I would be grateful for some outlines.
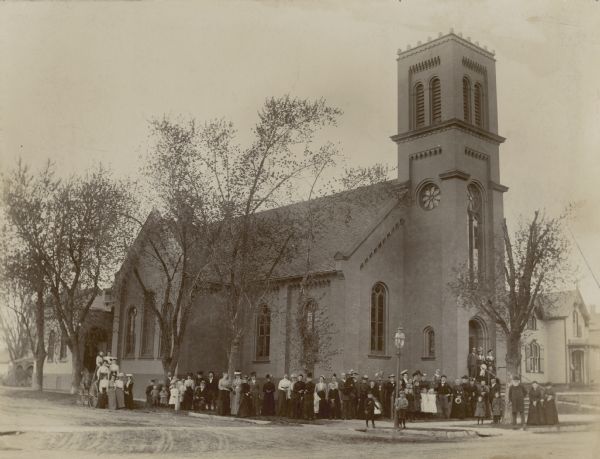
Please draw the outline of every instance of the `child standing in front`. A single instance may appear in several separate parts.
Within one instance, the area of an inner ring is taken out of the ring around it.
[[[374,428],[375,428],[374,420],[375,416],[374,414],[375,408],[375,401],[371,392],[370,391],[367,395],[367,399],[365,405],[365,418],[366,426],[368,429],[369,420],[371,421],[373,429]]]
[[[406,420],[407,410],[409,405],[408,401],[404,392],[399,392],[398,396],[395,402],[396,415],[398,419],[400,427],[406,428]]]
[[[503,415],[505,405],[504,398],[503,400],[499,391],[494,393],[494,397],[492,401],[492,407],[493,423],[498,424]]]
[[[160,405],[164,407],[167,407],[169,403],[169,392],[168,392],[166,387],[164,386],[163,385],[160,391]]]
[[[477,399],[475,411],[474,415],[477,419],[477,425],[482,424],[484,423],[484,419],[486,415],[486,410],[485,403],[483,398],[480,394]]]

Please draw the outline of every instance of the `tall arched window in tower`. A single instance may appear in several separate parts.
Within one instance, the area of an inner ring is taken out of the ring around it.
[[[468,200],[468,230],[469,268],[472,280],[477,280],[482,273],[482,268],[483,255],[482,250],[483,246],[482,201],[482,196],[480,188],[474,184],[469,184],[467,188]]]
[[[433,329],[430,325],[424,329],[423,334],[423,349],[422,358],[435,358],[435,334]]]
[[[463,106],[464,120],[467,122],[471,122],[471,86],[470,81],[466,75],[463,79]]]
[[[151,305],[145,303],[144,307],[142,327],[142,337],[141,350],[140,354],[144,357],[154,357],[154,347],[155,325],[155,315]]]
[[[271,314],[269,306],[265,304],[260,307],[257,315],[256,326],[256,360],[268,360],[270,356],[270,338]]]
[[[127,315],[126,327],[125,340],[125,355],[129,356],[133,356],[135,352],[135,322],[137,311],[135,307],[131,306],[128,310]]]
[[[479,127],[484,127],[484,108],[483,91],[482,87],[480,83],[476,83],[474,86],[474,111],[475,125]]]
[[[441,93],[441,88],[440,79],[436,77],[432,79],[430,83],[431,105],[431,124],[440,123],[442,118]]]
[[[414,88],[414,96],[413,123],[415,128],[421,127],[425,125],[425,100],[424,87],[422,83],[418,83]]]
[[[370,347],[372,352],[384,353],[385,349],[385,333],[387,309],[387,290],[384,284],[378,283],[373,286],[371,294],[371,334]]]

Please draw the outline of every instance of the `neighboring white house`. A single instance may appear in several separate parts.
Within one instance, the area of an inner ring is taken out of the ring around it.
[[[88,370],[93,371],[95,367],[95,358],[98,352],[110,350],[110,344],[112,340],[112,300],[110,290],[104,290],[96,298],[89,311],[84,328],[85,337],[83,364]],[[72,377],[72,366],[71,353],[68,348],[66,341],[62,335],[60,330],[55,324],[49,323],[46,330],[47,356],[44,366],[44,389],[70,390]]]
[[[575,290],[559,292],[548,295],[545,308],[538,307],[528,323],[523,341],[522,364],[522,373],[526,382],[534,381],[545,382],[550,381],[555,384],[567,384],[573,386],[593,384],[598,381],[598,372],[600,368],[599,349],[598,342],[590,339],[590,314],[579,291]]]

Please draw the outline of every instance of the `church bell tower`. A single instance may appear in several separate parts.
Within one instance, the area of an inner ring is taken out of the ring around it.
[[[508,189],[500,184],[499,163],[499,146],[505,139],[498,134],[495,63],[494,53],[467,38],[451,33],[398,52],[398,133],[391,138],[398,146],[398,177],[400,182],[408,184],[413,204],[408,211],[404,273],[405,295],[403,306],[406,328],[411,335],[407,339],[411,368],[422,368],[431,375],[437,367],[453,376],[462,376],[466,371],[466,357],[472,345],[500,352],[496,347],[495,327],[488,319],[460,306],[448,285],[456,278],[457,270],[467,269],[478,278],[493,279],[497,274],[498,253],[502,254],[501,225],[503,218],[503,193]],[[435,349],[421,350],[423,330],[434,331]]]

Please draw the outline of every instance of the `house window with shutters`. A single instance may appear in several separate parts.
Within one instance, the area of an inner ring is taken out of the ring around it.
[[[54,330],[53,330],[49,332],[48,340],[47,361],[49,362],[53,362],[54,360],[55,351],[56,339],[56,334]]]
[[[474,117],[475,125],[479,127],[484,127],[484,104],[483,89],[480,83],[476,83],[474,86]]]
[[[436,77],[432,79],[430,83],[431,105],[431,124],[435,124],[441,122],[442,118],[441,92],[441,86],[440,79]]]
[[[534,313],[533,312],[527,323],[527,329],[532,330],[537,330],[537,320]]]
[[[413,120],[413,124],[414,128],[419,128],[425,126],[425,95],[423,83],[419,83],[415,85],[414,89]]]
[[[469,79],[465,76],[463,79],[463,111],[464,121],[471,123],[471,84]]]
[[[371,294],[371,337],[370,344],[371,352],[376,353],[385,353],[385,334],[387,307],[387,290],[384,284],[378,283],[373,286]]]
[[[67,337],[63,332],[61,335],[61,340],[59,354],[59,360],[63,361],[67,359],[67,347],[68,349],[67,342]]]
[[[543,373],[543,347],[538,344],[534,339],[532,342],[528,344],[525,348],[526,368],[526,372],[531,373]]]

